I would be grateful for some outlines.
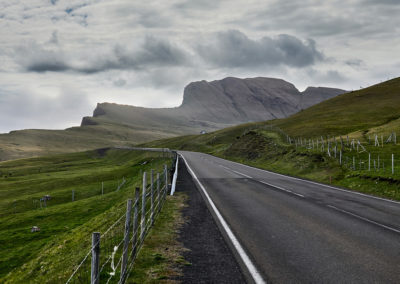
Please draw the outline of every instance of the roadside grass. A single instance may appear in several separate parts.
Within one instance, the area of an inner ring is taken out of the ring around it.
[[[153,169],[160,172],[164,163],[170,164],[171,159],[160,157],[158,153],[108,149],[87,152],[18,160],[0,163],[1,176],[0,181],[0,283],[59,283],[65,281],[90,247],[92,231],[103,231],[124,213],[126,199],[133,197],[135,186],[141,186],[141,172]],[[45,209],[33,206],[32,199],[37,199],[48,193],[52,198]],[[119,191],[115,191],[124,176],[127,181]],[[40,232],[30,233],[31,226],[39,226]],[[76,198],[73,203],[71,199],[71,189],[75,190]],[[101,195],[101,184],[104,180],[104,195]]]
[[[366,145],[366,141],[362,140],[367,149],[371,154],[371,164],[380,154],[380,162],[385,162],[385,170],[372,167],[371,171],[366,171],[365,167],[368,160],[368,152],[358,153],[346,150],[343,155],[343,165],[339,164],[338,160],[332,158],[316,149],[312,150],[287,144],[285,137],[277,131],[268,129],[268,123],[253,123],[234,127],[202,135],[188,136],[150,142],[145,146],[158,147],[168,147],[172,149],[196,151],[211,154],[226,159],[288,175],[309,179],[327,184],[331,184],[382,197],[396,200],[400,200],[400,162],[395,163],[395,175],[392,175],[390,165],[391,153],[395,153],[397,160],[400,156],[399,145],[386,145],[379,148],[372,145]],[[351,169],[353,156],[357,162],[356,169]],[[359,169],[359,160],[363,161],[363,170]]]
[[[400,130],[398,121],[400,117],[400,78],[396,78],[391,80],[359,90],[346,93],[325,101],[293,115],[287,118],[276,120],[271,122],[282,129],[291,136],[296,136],[309,137],[321,135],[345,135],[357,131],[364,131],[378,126],[387,125],[386,131]],[[390,125],[390,122],[398,120],[396,125]]]
[[[189,265],[182,256],[184,250],[183,245],[177,241],[179,230],[184,222],[181,211],[185,205],[187,199],[187,195],[177,191],[173,196],[168,196],[167,201],[145,241],[144,245],[140,251],[138,257],[128,278],[126,283],[176,283],[175,279],[181,274],[180,267],[183,265]]]

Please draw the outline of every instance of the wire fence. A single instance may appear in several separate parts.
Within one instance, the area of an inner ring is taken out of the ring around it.
[[[79,262],[66,283],[124,283],[133,267],[136,258],[146,236],[164,204],[169,186],[169,180],[170,172],[165,164],[164,169],[161,173],[155,173],[152,169],[149,173],[143,172],[143,185],[141,189],[136,187],[134,199],[128,199],[127,202],[126,212],[117,219],[104,233],[96,232],[92,233],[92,245],[83,259]]]
[[[95,184],[91,184],[86,186],[81,185],[75,189],[71,190],[66,190],[44,195],[30,199],[15,200],[10,202],[4,206],[2,212],[0,212],[0,216],[6,216],[11,213],[22,213],[31,210],[40,210],[48,207],[67,203],[85,199],[118,191],[126,187],[133,179],[128,179],[123,178],[116,180],[109,180]],[[49,192],[53,192],[50,189]]]
[[[376,135],[361,138],[351,138],[348,136],[322,136],[315,138],[307,138],[297,137],[293,138],[286,134],[286,142],[294,146],[298,150],[305,150],[322,153],[328,157],[335,160],[343,167],[350,170],[368,172],[370,175],[385,176],[391,177],[400,174],[400,165],[398,162],[398,150],[396,132],[385,135]]]

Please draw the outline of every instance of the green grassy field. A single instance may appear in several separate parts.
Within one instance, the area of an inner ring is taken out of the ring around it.
[[[381,134],[387,140],[390,133],[395,132],[400,136],[400,79],[398,78],[362,90],[344,94],[319,104],[285,119],[245,124],[202,135],[193,135],[154,141],[150,143],[145,143],[146,147],[168,147],[172,149],[196,151],[203,152],[257,167],[295,176],[332,184],[375,195],[392,199],[400,200],[400,145],[391,143],[381,144]],[[298,146],[287,143],[287,134],[296,139],[307,140],[307,145]],[[324,152],[314,144],[314,149],[308,149],[310,141],[316,142],[322,135],[325,142]],[[350,141],[360,141],[365,151],[350,148],[347,144],[347,135]],[[331,148],[332,157],[327,156],[327,143],[328,135],[332,147],[337,145],[337,154],[335,159]],[[342,151],[342,164],[339,163],[339,152],[342,147],[340,135],[345,141]],[[380,147],[374,147],[374,134],[378,135]],[[391,163],[392,153],[395,157],[394,174],[392,174]],[[368,154],[371,155],[371,167],[368,166]]]
[[[65,281],[90,247],[92,231],[102,231],[124,213],[126,200],[133,197],[134,187],[141,185],[141,172],[153,169],[160,172],[164,163],[171,164],[171,159],[160,157],[161,153],[132,151],[111,149],[101,149],[101,150],[36,158],[24,159],[0,163],[0,283],[59,283]],[[37,200],[47,194],[51,196],[46,208],[41,208]],[[30,231],[32,226],[39,226],[40,232],[33,233]],[[127,181],[117,192],[118,185],[122,183],[122,179]],[[75,201],[72,202],[71,190],[75,190]],[[104,195],[101,194],[101,185],[104,181]]]

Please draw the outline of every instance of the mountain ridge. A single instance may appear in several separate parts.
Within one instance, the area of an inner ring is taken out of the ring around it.
[[[204,80],[190,83],[185,87],[181,106],[171,108],[147,108],[106,103],[98,104],[92,116],[83,118],[81,126],[96,124],[96,118],[103,118],[109,121],[114,121],[117,116],[119,121],[130,124],[134,121],[141,121],[141,116],[147,117],[152,116],[151,121],[163,125],[165,120],[175,118],[186,126],[193,127],[204,127],[208,129],[218,129],[222,126],[229,126],[242,123],[268,120],[287,117],[303,109],[327,99],[346,92],[340,89],[321,87],[308,87],[304,92],[300,92],[294,85],[282,79],[260,77],[241,79],[233,77],[228,77],[221,80],[208,81]],[[126,118],[121,117],[121,112],[125,113]]]
[[[208,132],[243,123],[286,117],[299,111],[307,105],[317,103],[329,96],[335,96],[345,92],[345,90],[325,88],[317,89],[324,95],[319,95],[318,91],[306,96],[313,96],[301,103],[302,93],[292,84],[281,79],[259,77],[243,79],[228,77],[221,80],[192,82],[185,87],[183,99],[180,106],[172,108],[148,108],[110,103],[98,103],[93,112],[93,116],[83,118],[80,127],[73,127],[63,130],[31,130],[14,131],[7,134],[0,134],[0,160],[7,160],[28,157],[95,149],[112,146],[129,146],[154,140],[190,134],[195,134],[204,131]]]

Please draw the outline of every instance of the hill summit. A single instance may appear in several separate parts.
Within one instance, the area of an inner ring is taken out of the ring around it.
[[[98,104],[91,117],[84,117],[80,127],[74,127],[63,130],[46,130],[36,129],[17,131],[13,131],[8,134],[0,134],[0,160],[4,160],[68,152],[81,151],[111,146],[118,146],[133,145],[158,139],[203,132],[207,132],[242,123],[288,117],[288,116],[317,103],[345,92],[339,89],[310,87],[305,92],[299,92],[292,84],[280,79],[266,78],[258,78],[242,79],[229,77],[224,79],[210,82],[205,81],[193,82],[186,86],[184,90],[183,102],[179,107],[171,108],[147,108],[107,103]]]
[[[214,130],[224,127],[249,122],[261,121],[287,117],[301,110],[325,100],[346,92],[340,89],[317,87],[310,87],[301,93],[294,85],[281,79],[259,77],[244,79],[229,77],[224,79],[210,82],[204,81],[193,82],[186,86],[184,90],[183,103],[177,108],[145,108],[105,103],[99,104],[94,111],[93,117],[85,117],[82,121],[82,126],[89,125],[98,125],[106,122],[111,123],[121,123],[133,127],[142,127],[147,126],[161,130],[167,127],[176,134],[182,134],[195,133],[201,130]]]

